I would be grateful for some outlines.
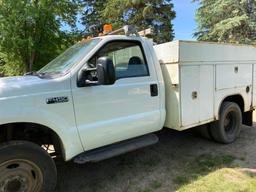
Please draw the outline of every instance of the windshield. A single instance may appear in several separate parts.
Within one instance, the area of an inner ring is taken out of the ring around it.
[[[78,62],[92,49],[98,44],[101,39],[97,38],[95,39],[84,40],[80,42],[79,42],[68,49],[63,53],[49,63],[37,72],[40,73],[65,73],[70,70],[72,66],[73,66]]]

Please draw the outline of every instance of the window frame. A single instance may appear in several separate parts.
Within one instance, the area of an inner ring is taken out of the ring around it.
[[[109,41],[103,44],[101,48],[98,50],[96,52],[88,61],[90,60],[97,55],[97,53],[101,51],[103,49],[109,44],[118,42],[122,42],[135,43],[133,44],[139,46],[144,60],[145,62],[144,64],[146,68],[147,72],[147,74],[145,75],[137,75],[121,77],[116,77],[116,80],[129,78],[142,77],[148,77],[150,76],[150,72],[147,59],[145,53],[143,46],[141,42],[142,41],[134,40],[113,40]]]

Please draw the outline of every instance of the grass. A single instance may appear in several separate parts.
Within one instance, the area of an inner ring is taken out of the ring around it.
[[[255,192],[256,190],[256,180],[253,176],[240,171],[237,169],[226,168],[222,168],[215,171],[205,176],[201,177],[197,180],[187,185],[182,186],[178,191],[179,192],[224,192],[222,191],[229,192]]]
[[[174,182],[175,183],[179,185],[180,186],[184,184],[189,183],[190,180],[189,180],[188,176],[185,176],[182,175],[175,177]]]
[[[184,174],[177,176],[174,181],[178,187],[177,191],[180,192],[223,192],[221,191],[230,192],[252,192],[256,191],[256,180],[255,175],[243,172],[238,169],[233,168],[233,161],[236,159],[232,156],[228,155],[220,155],[216,156],[207,154],[206,155],[202,155],[196,158],[192,161],[187,164],[184,168]]]
[[[144,190],[140,190],[137,192],[154,192],[150,189],[145,189]]]
[[[162,184],[160,181],[154,180],[149,184],[149,186],[148,187],[144,189],[140,189],[138,192],[154,192],[156,190],[161,188]]]
[[[161,187],[162,186],[161,182],[160,182],[156,180],[152,181],[152,183],[150,185],[151,188],[153,189],[157,189]]]
[[[233,156],[227,155],[223,155],[215,156],[208,154],[203,154],[205,155],[201,155],[190,162],[184,167],[184,173],[183,175],[179,175],[174,179],[174,183],[175,183],[179,186],[189,183],[194,180],[195,180],[203,175],[205,175],[217,169],[225,167],[230,167],[232,163],[235,159]]]
[[[190,183],[207,174],[216,170],[217,169],[226,167],[230,167],[235,158],[233,156],[227,155],[220,155],[216,156],[209,154],[203,154],[205,155],[201,155],[185,165],[184,168],[183,174],[181,175],[176,176],[173,181],[179,187]]]

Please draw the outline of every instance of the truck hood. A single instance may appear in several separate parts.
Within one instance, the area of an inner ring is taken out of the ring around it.
[[[39,94],[43,92],[50,92],[55,90],[58,89],[59,81],[52,79],[42,79],[36,76],[18,76],[16,77],[6,77],[0,78],[0,98],[7,97],[20,96],[24,96],[34,94]],[[56,86],[57,83],[57,88]]]
[[[29,84],[33,83],[38,82],[41,80],[39,77],[35,76],[17,76],[15,77],[6,77],[0,78],[0,88],[4,87],[8,84],[9,85],[16,85],[16,86]]]

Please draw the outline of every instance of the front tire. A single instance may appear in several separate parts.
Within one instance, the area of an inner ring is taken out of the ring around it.
[[[29,192],[49,192],[54,190],[56,184],[57,178],[57,173],[55,163],[45,150],[44,150],[39,146],[33,143],[24,141],[13,141],[2,144],[0,147],[0,192],[20,192],[24,191]]]
[[[239,136],[242,124],[242,114],[240,108],[236,103],[230,102],[224,102],[221,107],[218,121],[214,122],[210,125],[210,131],[212,136],[214,140],[221,143],[228,144],[234,142],[238,136]]]

